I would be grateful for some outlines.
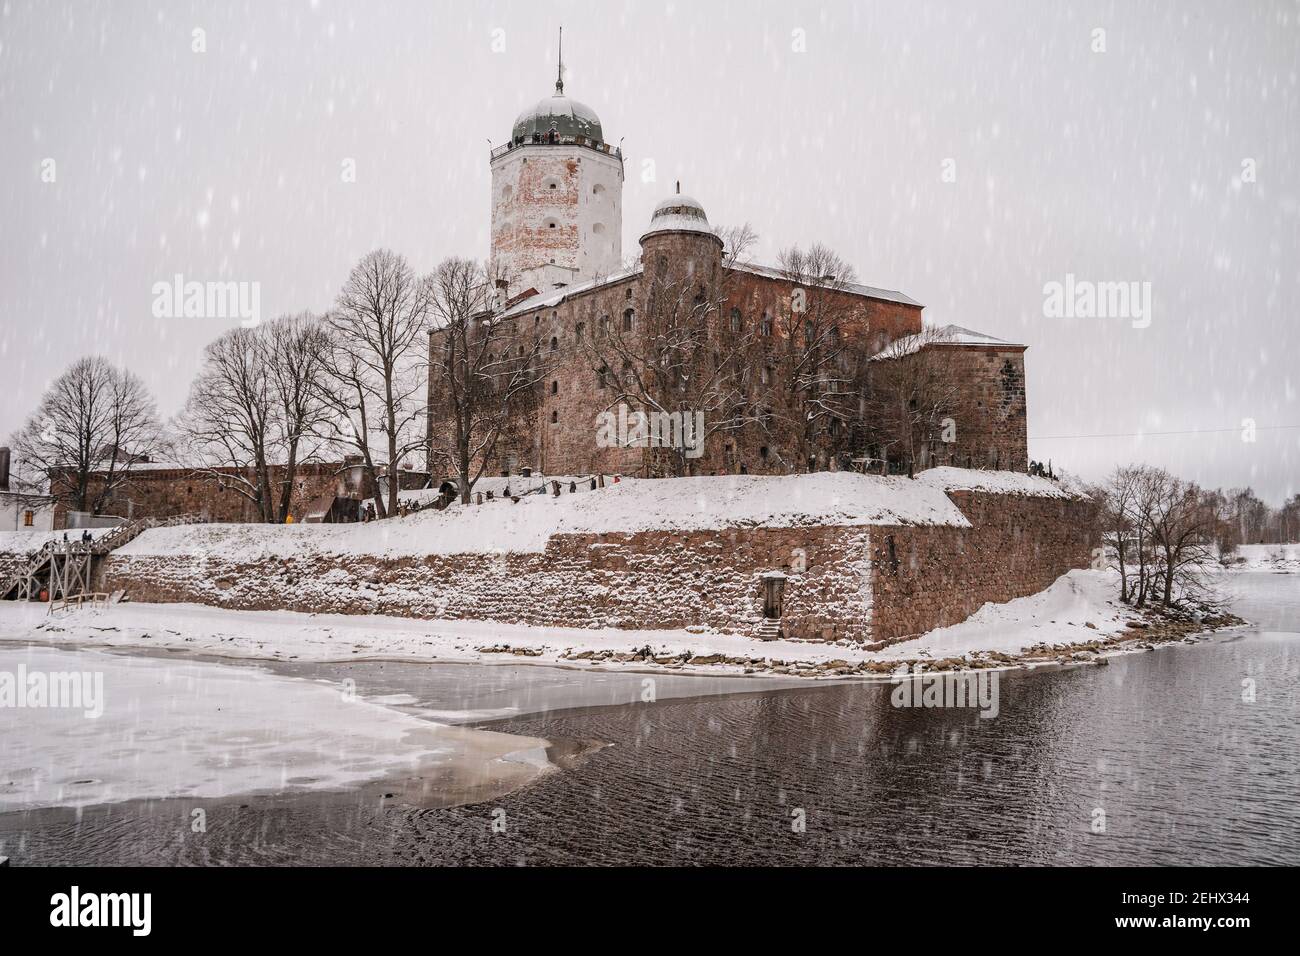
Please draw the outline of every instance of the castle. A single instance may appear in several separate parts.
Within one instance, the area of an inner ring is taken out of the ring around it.
[[[782,474],[828,470],[910,472],[941,465],[1022,471],[1028,468],[1023,346],[954,326],[925,329],[921,304],[900,292],[858,284],[834,255],[820,249],[785,257],[779,266],[749,262],[743,238],[713,228],[701,202],[677,191],[660,202],[639,237],[639,257],[624,261],[621,237],[624,158],[593,109],[565,94],[562,64],[553,93],[518,114],[507,142],[491,150],[491,243],[489,271],[496,287],[491,320],[503,344],[480,372],[485,377],[526,366],[531,376],[526,396],[514,397],[511,424],[485,455],[485,474],[510,474],[526,467],[551,475],[618,473],[645,476],[739,473]],[[448,384],[431,371],[428,391],[430,474],[455,474],[446,431]],[[443,329],[430,332],[430,367],[445,344]],[[616,441],[608,438],[610,420],[618,421]]]

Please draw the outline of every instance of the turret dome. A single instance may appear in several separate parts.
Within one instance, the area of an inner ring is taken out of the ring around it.
[[[709,223],[704,209],[701,203],[689,196],[677,193],[659,202],[655,207],[648,231],[641,236],[641,241],[652,235],[667,232],[694,232],[715,236],[714,230]]]

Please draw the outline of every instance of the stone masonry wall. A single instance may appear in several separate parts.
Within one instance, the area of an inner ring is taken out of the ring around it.
[[[987,602],[1004,602],[1041,591],[1069,569],[1089,567],[1093,543],[1089,529],[1092,504],[1089,500],[1002,495],[955,491],[948,494],[975,527],[968,529],[945,527],[908,527],[878,528],[873,538],[873,641],[893,641],[963,621]]]
[[[99,590],[125,589],[134,601],[195,602],[234,608],[488,620],[546,626],[654,629],[706,626],[728,632],[751,633],[762,621],[762,573],[780,569],[788,574],[782,625],[787,638],[892,642],[962,621],[986,602],[1002,602],[1041,591],[1067,570],[1088,566],[1091,555],[1087,500],[950,492],[974,528],[891,526],[856,528],[737,529],[726,532],[665,532],[553,536],[544,553],[477,554],[410,558],[335,555],[279,559],[243,566],[212,554],[189,558],[111,555],[101,563]]]
[[[787,635],[812,639],[864,639],[869,635],[870,599],[869,528],[750,529],[721,532],[555,535],[542,554],[479,554],[391,559],[372,556],[289,558],[242,566],[208,554],[189,558],[115,554],[102,560],[97,588],[107,591],[123,588],[133,600],[148,602],[196,602],[237,609],[396,615],[431,618],[468,618],[547,626],[665,629],[704,625],[730,632],[749,632],[761,622],[763,572],[805,563],[806,571],[791,576],[785,597]]]

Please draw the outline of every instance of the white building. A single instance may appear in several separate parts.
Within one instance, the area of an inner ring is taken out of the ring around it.
[[[53,531],[54,511],[53,499],[0,490],[0,531]]]
[[[514,123],[509,142],[492,150],[490,161],[492,185],[491,265],[496,275],[504,278],[510,297],[531,288],[543,293],[612,274],[622,269],[621,203],[624,174],[621,150],[608,144],[598,116],[588,107],[564,94],[562,58],[554,94],[521,112]]]

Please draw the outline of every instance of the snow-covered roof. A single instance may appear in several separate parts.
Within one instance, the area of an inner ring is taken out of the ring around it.
[[[990,335],[959,326],[950,324],[945,326],[927,327],[920,332],[897,339],[883,350],[872,357],[872,360],[892,359],[913,353],[926,346],[937,345],[987,346],[1011,349],[1025,349],[1025,345],[1000,339]]]
[[[534,295],[522,300],[502,313],[501,318],[509,318],[528,313],[538,308],[555,308],[573,296],[622,281],[641,273],[642,267],[638,265],[632,268],[623,270],[544,294]]]
[[[907,305],[922,307],[921,303],[900,292],[854,283],[843,283],[837,284],[830,280],[815,284],[823,288],[833,288],[844,292]],[[788,274],[777,267],[748,262],[737,262],[729,264],[730,268],[769,278],[789,280]]]
[[[678,193],[661,200],[654,209],[649,228],[641,237],[642,243],[649,236],[666,232],[690,232],[704,234],[717,238],[701,203],[692,197]]]

